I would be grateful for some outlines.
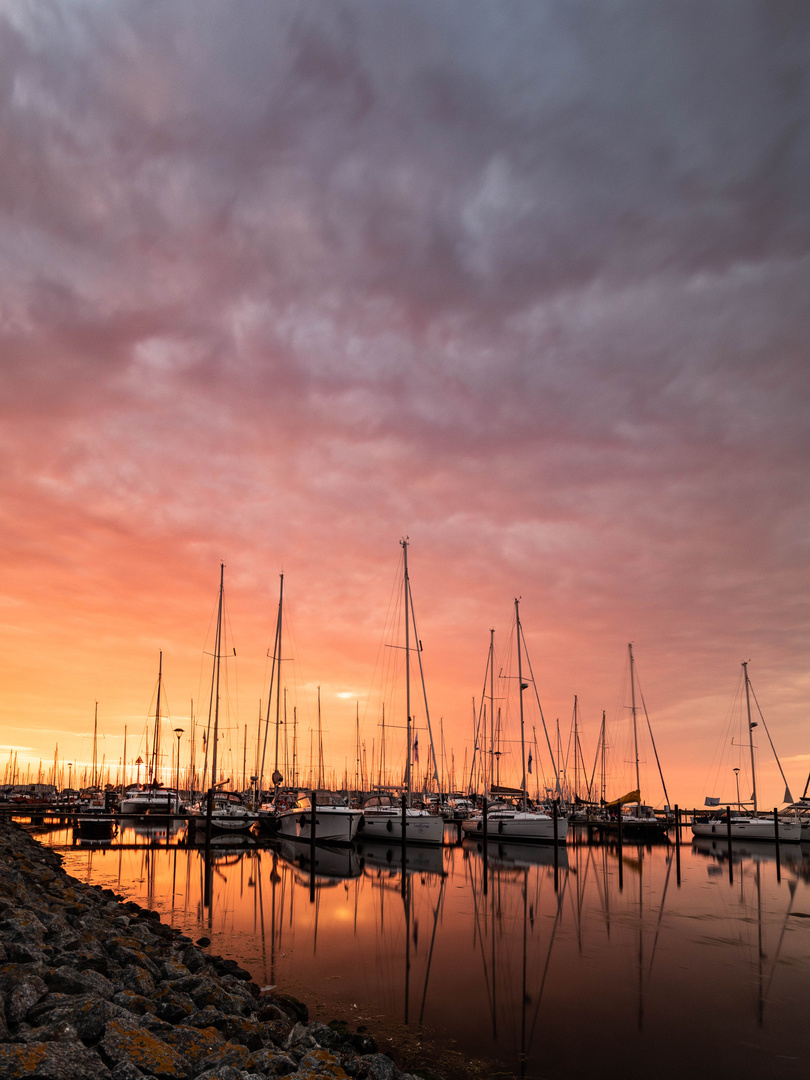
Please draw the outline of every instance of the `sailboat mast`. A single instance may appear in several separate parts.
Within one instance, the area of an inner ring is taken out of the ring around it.
[[[490,671],[490,743],[489,766],[489,775],[488,782],[485,793],[486,797],[490,797],[494,779],[495,746],[494,693],[494,628],[490,628],[490,635],[489,665]]]
[[[572,803],[579,794],[579,780],[578,757],[579,738],[578,727],[578,698],[575,694],[573,715],[574,727],[574,789],[573,793],[574,797]]]
[[[280,720],[281,680],[282,648],[282,615],[283,593],[283,572],[280,576],[280,587],[276,642],[277,653],[276,664],[276,722],[274,768],[273,783],[277,786],[278,782],[277,778],[279,774],[279,742]]]
[[[523,683],[522,670],[521,637],[521,627],[519,615],[519,599],[515,598],[518,673],[520,712],[520,724],[521,746],[523,805],[523,811],[527,809],[525,746],[524,721],[523,692],[527,685]]]
[[[97,727],[98,701],[95,702],[94,719],[93,754],[92,763],[92,780],[91,785],[94,789],[97,785]]]
[[[637,727],[637,713],[635,693],[634,658],[633,659],[632,643],[628,644],[630,667],[631,697],[635,762],[636,789],[639,794],[639,802],[640,800],[640,784],[639,761]]]
[[[217,779],[218,722],[220,690],[220,669],[223,597],[224,589],[224,563],[221,563],[221,573],[217,620],[215,639],[214,674],[214,715],[213,738],[211,782],[212,791],[216,787]],[[213,801],[209,799],[208,803],[209,815]]]
[[[404,572],[403,577],[404,599],[405,629],[406,690],[406,727],[407,731],[406,746],[406,766],[405,775],[407,804],[410,808],[411,800],[411,715],[410,692],[410,620],[409,583],[407,557],[408,540],[406,538],[400,541],[403,549],[403,560]]]
[[[155,724],[153,744],[151,771],[151,780],[153,784],[158,784],[159,747],[160,737],[160,703],[162,683],[162,649],[159,654],[159,671],[156,700]]]
[[[754,751],[753,738],[753,726],[751,718],[749,680],[747,668],[747,661],[743,661],[742,666],[744,670],[745,685],[749,742],[752,776],[752,792],[753,812],[755,817],[757,814],[757,803],[756,780]]]

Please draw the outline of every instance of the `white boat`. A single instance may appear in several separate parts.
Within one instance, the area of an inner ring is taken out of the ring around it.
[[[159,784],[152,784],[140,785],[129,785],[125,790],[120,802],[120,815],[125,816],[136,816],[150,813],[174,815],[180,813],[180,800],[178,792],[173,789],[165,788]]]
[[[543,811],[513,807],[499,807],[487,812],[487,836],[500,841],[529,841],[553,843],[565,843],[567,839],[568,822],[565,817],[557,816],[556,831],[554,817]],[[483,837],[483,815],[478,815],[462,822],[462,828],[468,836]]]
[[[357,837],[366,840],[382,840],[390,843],[402,839],[403,821],[403,809],[401,803],[389,795],[377,795],[369,797],[364,803],[362,810],[362,821]],[[405,833],[405,843],[419,843],[442,844],[444,837],[444,817],[426,810],[406,806],[404,811]]]
[[[164,787],[157,779],[160,763],[161,711],[162,679],[162,650],[159,654],[159,668],[157,684],[153,739],[148,782],[131,784],[125,788],[120,800],[119,813],[124,816],[138,816],[151,813],[171,815],[180,814],[180,798],[177,790]]]
[[[212,834],[237,833],[249,833],[258,819],[258,814],[248,807],[237,792],[217,790],[206,795],[192,812],[189,823],[197,840],[206,835],[209,825],[208,802],[211,797],[210,828]]]
[[[317,842],[337,844],[350,844],[357,834],[363,814],[361,810],[335,804],[328,793],[316,793],[316,803],[314,815],[310,796],[300,795],[293,806],[277,813],[277,835],[282,839],[312,842],[314,819],[314,835]]]
[[[798,819],[801,829],[801,842],[810,842],[810,800],[807,796],[807,785],[804,794],[797,802],[791,803],[784,807],[780,814],[780,818],[791,815]],[[810,785],[810,778],[807,783]]]
[[[773,815],[758,815],[741,813],[731,810],[730,833],[732,840],[756,840],[774,843],[777,837],[776,829],[778,824],[778,842],[801,842],[801,824],[798,818],[778,816],[776,824]],[[691,826],[694,837],[726,840],[729,834],[729,824],[725,809],[708,814],[695,816]]]
[[[753,730],[757,725],[752,720],[750,703],[751,689],[747,661],[743,662],[747,725],[752,784],[751,810],[746,809],[739,798],[739,768],[734,770],[737,777],[737,810],[730,807],[693,815],[691,830],[694,836],[721,839],[730,837],[734,840],[754,840],[770,842],[800,842],[802,838],[802,823],[795,806],[789,806],[786,812],[776,815],[759,813],[757,802],[756,771],[753,736]],[[781,765],[777,759],[777,764],[781,773]],[[790,795],[786,785],[786,798]]]

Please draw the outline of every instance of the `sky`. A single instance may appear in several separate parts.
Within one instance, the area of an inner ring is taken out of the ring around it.
[[[405,536],[431,717],[459,774],[472,755],[473,710],[480,706],[491,628],[499,657],[509,649],[516,597],[550,741],[568,742],[575,696],[584,758],[593,765],[603,709],[617,755],[627,726],[627,644],[632,648],[671,804],[734,796],[727,727],[744,661],[794,797],[810,772],[808,552],[810,477],[810,8],[803,2],[416,0],[201,0],[192,5],[121,0],[4,0],[0,15],[0,759],[89,762],[96,701],[101,755],[110,764],[142,747],[162,651],[164,698],[187,755],[192,703],[202,718],[222,563],[229,640],[227,730],[253,750],[260,706],[266,711],[281,573],[284,577],[283,673],[306,755],[320,686],[324,755],[336,777],[354,764],[358,715],[368,762],[379,749],[379,705],[372,700]],[[780,804],[784,787],[760,727],[756,731],[761,800]],[[390,762],[405,745],[402,708],[389,720]],[[661,804],[653,777],[643,796]]]

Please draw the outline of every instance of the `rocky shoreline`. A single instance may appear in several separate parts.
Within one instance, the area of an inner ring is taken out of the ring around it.
[[[306,1005],[274,988],[261,989],[236,962],[204,952],[205,938],[196,942],[160,921],[159,915],[121,898],[108,889],[82,884],[66,874],[57,853],[43,847],[15,822],[0,823],[0,1080],[141,1080],[258,1080],[285,1075],[293,1080],[322,1078],[366,1080],[417,1080],[417,1074],[403,1073],[389,1056],[378,1052],[372,1036],[341,1023],[309,1023]]]

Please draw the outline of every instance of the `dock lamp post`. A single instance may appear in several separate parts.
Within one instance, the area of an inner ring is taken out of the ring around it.
[[[180,763],[179,759],[180,751],[180,738],[184,731],[185,730],[179,727],[174,729],[174,733],[177,739],[176,779],[177,805],[178,812],[180,807],[179,779]]]
[[[739,791],[739,767],[735,767],[733,770],[735,774],[736,787],[738,810],[741,810],[740,796]]]

